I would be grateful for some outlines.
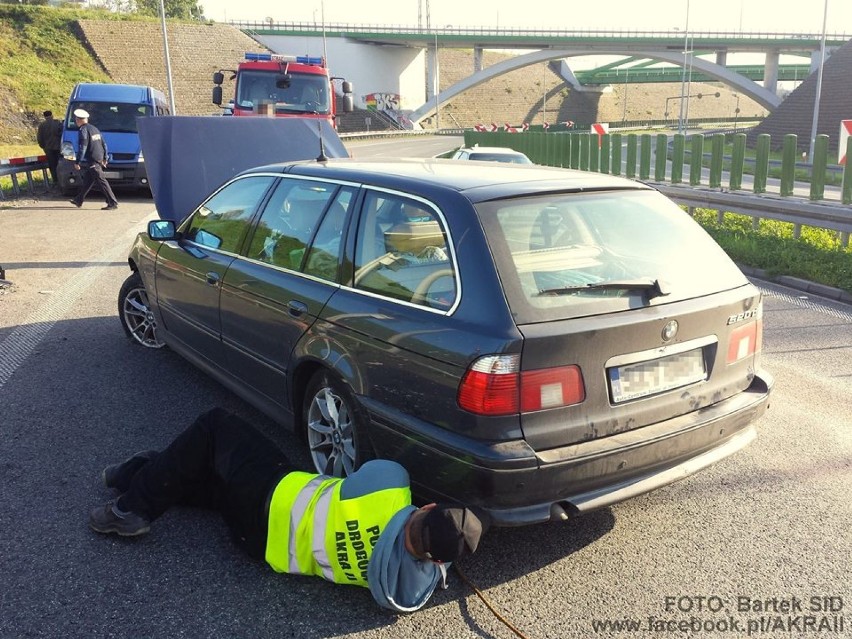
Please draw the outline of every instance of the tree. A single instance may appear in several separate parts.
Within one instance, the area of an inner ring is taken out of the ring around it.
[[[163,0],[166,17],[172,18],[203,20],[203,7],[194,0]],[[144,15],[159,16],[159,0],[136,0],[137,13]]]

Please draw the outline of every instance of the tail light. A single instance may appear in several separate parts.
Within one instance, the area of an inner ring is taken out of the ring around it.
[[[520,355],[494,355],[482,357],[475,361],[465,374],[459,386],[458,401],[461,408],[476,414],[493,416],[532,412],[579,403],[585,399],[585,390],[581,370],[575,365],[525,371],[520,371]]]
[[[759,353],[762,349],[762,303],[758,306],[755,316],[755,320],[733,330],[730,335],[726,361],[727,364],[731,364]]]

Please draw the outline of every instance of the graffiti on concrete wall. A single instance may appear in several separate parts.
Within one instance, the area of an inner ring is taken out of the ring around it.
[[[368,109],[372,110],[383,111],[389,113],[398,113],[400,108],[400,95],[392,93],[373,93],[365,96],[365,100]]]
[[[372,93],[364,96],[364,100],[368,110],[381,112],[405,127],[406,128],[411,128],[411,123],[408,117],[400,108],[401,98],[399,94],[391,93]]]

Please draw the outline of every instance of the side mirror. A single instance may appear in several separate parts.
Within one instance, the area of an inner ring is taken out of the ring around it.
[[[342,112],[349,113],[354,111],[354,102],[353,98],[351,94],[345,94],[342,99]]]
[[[223,97],[223,92],[222,87],[217,85],[213,88],[212,93],[212,103],[221,106]]]
[[[213,77],[213,83],[217,85],[221,85],[223,83],[224,79],[224,74],[220,71],[216,72],[214,72]]]
[[[344,95],[351,94],[353,93],[353,84],[349,81],[345,81],[345,79],[342,83],[342,91]]]
[[[153,221],[149,221],[147,227],[147,233],[150,239],[158,241],[178,240],[176,229],[175,222],[171,220],[155,220]]]

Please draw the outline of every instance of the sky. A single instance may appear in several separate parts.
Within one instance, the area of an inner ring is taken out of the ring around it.
[[[563,29],[669,31],[686,29],[688,8],[688,30],[693,31],[738,31],[818,34],[822,32],[824,12],[828,8],[826,31],[830,34],[852,33],[852,0],[598,0],[591,2],[572,0],[538,0],[529,4],[513,0],[429,0],[431,26]],[[269,18],[277,22],[322,22],[323,14],[328,24],[417,26],[421,10],[425,27],[427,0],[301,0],[297,2],[277,0],[245,0],[237,4],[230,0],[198,0],[207,18],[219,21],[263,21]]]

